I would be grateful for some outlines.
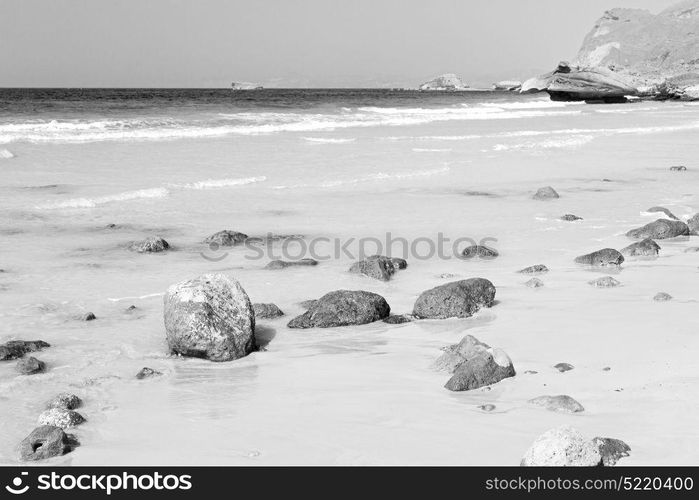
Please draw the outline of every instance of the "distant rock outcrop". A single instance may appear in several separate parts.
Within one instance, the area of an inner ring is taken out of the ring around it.
[[[492,85],[493,90],[504,91],[519,91],[522,85],[522,82],[514,80],[506,80],[497,82]]]
[[[263,89],[263,86],[260,85],[255,83],[247,82],[232,82],[231,86],[233,90],[256,90]]]
[[[419,90],[424,91],[456,91],[465,90],[470,87],[454,74],[444,74],[420,85]]]

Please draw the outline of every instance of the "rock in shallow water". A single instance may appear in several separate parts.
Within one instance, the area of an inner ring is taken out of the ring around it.
[[[349,268],[349,272],[355,274],[359,274],[383,281],[388,281],[395,274],[396,270],[393,260],[388,257],[377,255],[373,255],[361,261],[356,262]]]
[[[617,280],[610,276],[606,276],[587,282],[592,286],[599,288],[607,288],[616,287],[622,284]]]
[[[584,255],[575,258],[575,263],[594,266],[620,266],[624,261],[624,256],[618,251],[611,248],[606,248]]]
[[[552,186],[548,186],[544,187],[538,189],[537,191],[533,196],[534,199],[539,200],[544,200],[557,199],[561,197],[559,195]]]
[[[39,417],[38,422],[41,425],[55,426],[64,429],[77,426],[85,422],[85,418],[79,413],[73,410],[58,408],[53,408],[43,412]]]
[[[461,254],[462,258],[468,259],[476,257],[484,259],[493,259],[499,256],[499,252],[492,248],[485,245],[471,245],[463,250]]]
[[[540,274],[548,272],[549,270],[545,265],[541,264],[537,264],[537,265],[530,266],[525,268],[518,271],[518,273],[527,274]]]
[[[687,220],[686,224],[687,224],[689,231],[693,234],[699,234],[699,213],[697,213]]]
[[[574,413],[580,412],[584,411],[584,407],[577,401],[573,398],[567,395],[557,395],[553,396],[545,395],[530,399],[528,403],[546,408],[547,410]]]
[[[672,300],[673,297],[669,294],[664,292],[658,292],[653,298],[654,301],[667,301]]]
[[[41,460],[63,455],[70,452],[79,444],[73,436],[67,434],[59,427],[48,425],[44,425],[33,430],[19,445],[19,458],[23,461],[32,461]]]
[[[323,328],[366,324],[386,318],[390,313],[390,307],[384,298],[377,294],[365,291],[338,290],[328,293],[313,303],[305,313],[291,320],[287,326],[291,328]]]
[[[618,439],[602,437],[596,437],[592,440],[593,443],[598,449],[602,458],[602,465],[607,466],[611,466],[616,465],[620,458],[628,457],[631,449],[624,441]]]
[[[142,241],[138,242],[134,242],[130,247],[131,250],[141,253],[153,253],[162,252],[170,248],[169,243],[164,239],[158,236],[151,236]]]
[[[17,359],[28,353],[38,351],[51,346],[48,343],[41,340],[31,341],[16,340],[12,341],[9,341],[4,344],[0,345],[0,361]]]
[[[292,261],[274,260],[269,262],[264,268],[270,270],[275,270],[298,266],[316,266],[319,262],[315,260],[310,258],[305,258],[300,260]]]
[[[31,375],[44,372],[46,368],[45,363],[33,357],[28,357],[19,360],[16,366],[16,370],[19,374],[24,375]]]
[[[483,307],[489,307],[493,305],[496,291],[495,287],[489,280],[482,278],[472,278],[465,280],[457,281],[438,286],[422,293],[415,302],[413,313],[417,318],[445,319],[453,317],[466,318],[471,316]]]
[[[386,318],[382,321],[388,324],[399,324],[408,323],[413,321],[413,317],[409,315],[391,315]]]
[[[56,409],[74,410],[78,408],[82,405],[82,400],[76,395],[69,393],[60,393],[50,401],[47,405],[46,409],[58,408]]]
[[[639,228],[633,229],[627,232],[626,236],[636,239],[643,239],[647,238],[656,239],[665,239],[680,236],[685,236],[689,235],[689,227],[684,222],[675,220],[663,219],[659,219]]]
[[[521,461],[521,466],[599,466],[602,462],[602,457],[598,446],[591,440],[585,438],[578,430],[568,426],[563,426],[547,431],[538,437],[527,451]]]
[[[136,375],[136,379],[141,380],[148,378],[158,377],[163,375],[163,373],[161,372],[148,367],[143,367]]]
[[[573,214],[564,214],[560,219],[564,221],[574,221],[583,220],[583,218],[575,215]]]
[[[474,354],[456,367],[452,376],[447,382],[444,387],[449,390],[454,391],[467,391],[494,384],[506,378],[513,377],[516,373],[512,362],[505,352],[498,348],[489,348],[484,350],[479,350]]]
[[[529,287],[530,288],[535,288],[544,287],[544,282],[541,280],[537,278],[531,278],[531,279],[526,282],[525,281],[525,286]]]
[[[248,239],[248,235],[236,231],[228,230],[224,230],[213,234],[205,239],[204,243],[211,245],[226,246],[233,246],[243,244]]]
[[[560,372],[564,372],[569,371],[574,369],[574,366],[568,363],[558,363],[553,367],[555,368]]]
[[[173,285],[167,290],[164,299],[164,319],[167,341],[171,352],[185,356],[203,358],[215,361],[228,361],[244,357],[256,349],[254,336],[255,318],[251,303],[245,291],[236,280],[221,274],[208,274]]]
[[[272,303],[254,303],[253,308],[256,318],[267,319],[273,319],[284,315],[284,313],[276,304]]]
[[[465,361],[480,354],[482,352],[491,349],[489,345],[480,341],[472,335],[466,335],[459,343],[446,346],[442,349],[445,352],[433,363],[432,368],[439,371],[446,371],[452,374],[458,366]]]
[[[661,248],[657,243],[650,238],[646,238],[641,241],[633,243],[621,249],[622,254],[630,256],[636,256],[653,257],[658,255]]]

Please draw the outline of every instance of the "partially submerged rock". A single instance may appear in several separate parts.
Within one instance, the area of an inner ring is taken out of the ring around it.
[[[489,307],[493,305],[496,291],[495,287],[489,280],[482,278],[470,278],[470,279],[452,282],[435,287],[422,293],[415,302],[413,313],[417,318],[445,319],[453,317],[466,318],[471,316],[483,307]]]
[[[412,322],[415,319],[411,315],[407,315],[391,315],[383,319],[383,322],[390,324],[400,324]]]
[[[498,251],[492,248],[485,245],[471,245],[463,250],[461,254],[462,258],[468,259],[476,257],[484,259],[493,259],[499,256]]]
[[[541,264],[537,264],[537,265],[530,266],[525,268],[518,271],[518,273],[527,274],[541,274],[546,273],[550,270],[545,265]]]
[[[602,456],[598,446],[591,440],[587,439],[577,430],[568,426],[562,426],[547,431],[538,437],[524,455],[521,461],[521,466],[599,466],[602,462]]]
[[[92,321],[97,319],[97,318],[94,313],[90,312],[87,312],[80,316],[80,320],[83,321]]]
[[[82,401],[77,395],[69,393],[60,393],[47,403],[46,409],[51,409],[55,408],[57,409],[74,410],[78,408],[82,405]]]
[[[19,374],[24,375],[31,375],[44,372],[46,370],[46,366],[44,362],[30,356],[19,360],[16,366],[16,370]]]
[[[655,221],[638,228],[630,230],[626,234],[629,238],[640,239],[650,238],[653,239],[664,239],[689,235],[689,227],[683,221],[664,219],[659,219]]]
[[[620,266],[624,261],[624,256],[618,251],[611,248],[606,248],[584,255],[575,258],[575,263],[600,267],[609,266]]]
[[[132,243],[130,247],[131,250],[141,253],[153,253],[162,252],[169,249],[170,247],[169,243],[164,239],[158,236],[152,236],[141,241]]]
[[[269,262],[265,267],[265,269],[272,270],[284,269],[285,268],[297,266],[316,266],[319,262],[315,260],[310,258],[303,258],[303,259],[292,261],[274,260]]]
[[[143,367],[136,375],[136,379],[141,380],[148,378],[151,378],[164,375],[163,374],[163,373],[154,369],[147,367]]]
[[[654,206],[646,210],[646,212],[651,213],[662,213],[668,217],[669,218],[675,220],[679,220],[671,211],[666,208],[658,206]]]
[[[255,317],[265,319],[273,319],[284,315],[284,313],[276,304],[272,303],[255,303],[252,305],[255,313]]]
[[[687,171],[687,167],[685,166],[671,166],[670,169],[672,171]]]
[[[574,366],[568,363],[562,362],[557,364],[553,366],[560,372],[566,372],[574,369]]]
[[[573,398],[567,395],[557,395],[553,396],[545,395],[530,399],[528,403],[548,409],[546,410],[573,413],[575,413],[584,411],[584,407],[577,401]]]
[[[583,220],[583,218],[575,215],[573,214],[566,214],[562,216],[561,217],[560,219],[564,221],[574,221]]]
[[[694,234],[699,234],[699,213],[698,213],[689,218],[686,223],[690,232]]]
[[[544,282],[538,278],[532,278],[526,282],[525,281],[525,286],[526,286],[530,288],[535,288],[544,287]]]
[[[390,313],[390,307],[384,298],[375,293],[364,291],[337,290],[329,293],[319,299],[303,314],[291,320],[288,324],[288,328],[323,328],[366,324],[386,318]]]
[[[670,294],[663,292],[658,292],[653,298],[654,301],[668,301],[673,299],[673,298]]]
[[[454,391],[467,391],[494,384],[506,378],[513,377],[516,373],[512,362],[505,352],[498,348],[488,348],[467,359],[456,367],[452,376],[447,382],[444,387],[449,390]]]
[[[617,280],[610,276],[604,276],[606,277],[601,277],[594,280],[587,282],[594,287],[603,288],[618,287],[621,283]]]
[[[547,186],[538,189],[537,191],[533,196],[534,199],[540,200],[544,200],[557,199],[561,197],[559,195],[552,186]]]
[[[59,427],[63,429],[74,427],[83,423],[87,420],[79,413],[73,410],[58,408],[53,408],[45,411],[39,416],[38,421],[39,425]]]
[[[205,239],[204,243],[211,245],[226,246],[234,246],[243,244],[248,239],[248,235],[240,232],[229,230],[223,230],[213,234]]]
[[[349,269],[349,273],[359,274],[383,281],[389,281],[396,271],[396,268],[392,259],[388,257],[377,255],[375,255],[354,263]]]
[[[480,341],[472,335],[466,335],[459,343],[446,346],[442,348],[443,354],[433,363],[432,368],[438,371],[445,371],[452,374],[458,366],[469,359],[473,358],[490,349],[489,345]]]
[[[646,238],[641,241],[633,243],[621,249],[621,254],[629,256],[633,256],[654,257],[658,255],[661,248],[655,241],[650,238]]]
[[[631,449],[624,441],[618,439],[602,437],[595,437],[592,441],[595,446],[597,446],[602,458],[602,465],[607,466],[614,466],[621,458],[628,457]]]
[[[30,341],[16,340],[12,340],[0,345],[0,361],[18,359],[28,353],[39,351],[50,346],[50,344],[41,340]]]
[[[203,358],[215,361],[228,361],[244,357],[257,349],[254,337],[255,319],[253,308],[246,292],[236,280],[221,274],[208,274],[172,285],[167,291],[164,298],[164,319],[167,341],[171,352],[185,356]]]
[[[48,425],[44,425],[36,428],[19,444],[19,459],[22,461],[34,461],[41,460],[63,455],[69,453],[79,444],[74,437],[65,433],[60,427]]]

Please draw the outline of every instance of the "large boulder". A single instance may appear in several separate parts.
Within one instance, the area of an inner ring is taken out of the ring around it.
[[[228,230],[224,230],[213,234],[205,239],[204,243],[211,245],[226,246],[233,246],[243,244],[248,239],[248,235],[236,231]]]
[[[366,324],[386,318],[390,315],[390,307],[383,297],[372,292],[360,291],[338,290],[324,295],[314,303],[310,307],[305,313],[291,320],[288,324],[288,328],[323,328]]]
[[[392,259],[388,257],[377,255],[375,255],[354,263],[349,270],[350,273],[359,274],[383,281],[387,281],[391,279],[392,275],[396,272],[396,268]]]
[[[454,391],[467,391],[494,384],[506,378],[513,377],[516,373],[512,362],[506,353],[498,348],[489,348],[483,349],[476,347],[471,352],[470,356],[455,367],[452,377],[447,382],[444,387],[449,390]]]
[[[30,341],[16,340],[12,340],[0,345],[0,361],[17,359],[28,353],[39,351],[50,346],[48,343],[41,340]]]
[[[683,221],[664,219],[658,219],[639,228],[633,229],[627,232],[626,236],[636,239],[643,239],[647,238],[656,239],[664,239],[689,235],[689,227]]]
[[[215,361],[228,361],[244,357],[256,349],[254,334],[255,328],[255,317],[252,305],[245,291],[236,280],[221,274],[209,274],[178,283],[168,288],[164,298],[164,319],[167,341],[171,352],[185,356],[203,358]]]
[[[19,459],[22,461],[34,461],[41,460],[63,455],[70,452],[79,444],[74,437],[65,433],[60,427],[48,425],[44,425],[36,428],[19,444]]]
[[[579,264],[602,267],[607,266],[620,266],[624,261],[624,256],[618,251],[611,248],[605,248],[591,253],[576,257],[575,262]]]
[[[443,319],[453,317],[466,318],[471,316],[483,307],[489,307],[493,305],[496,291],[495,287],[489,280],[482,278],[471,278],[441,285],[424,292],[416,300],[413,311],[413,315],[419,318]]]
[[[633,256],[654,257],[658,255],[661,248],[655,241],[650,238],[646,238],[641,241],[633,243],[621,249],[621,254],[629,256]]]
[[[433,369],[440,371],[445,371],[452,374],[460,364],[490,349],[489,345],[480,341],[472,335],[467,335],[457,344],[453,344],[442,348],[443,353],[433,364]]]
[[[526,452],[521,461],[521,466],[597,466],[602,464],[602,458],[599,448],[593,441],[586,438],[577,430],[568,426],[562,426],[550,430],[540,435]]]

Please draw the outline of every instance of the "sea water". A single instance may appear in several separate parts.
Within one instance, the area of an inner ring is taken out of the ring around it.
[[[699,254],[683,251],[699,244],[696,237],[662,241],[658,259],[628,259],[614,276],[623,286],[597,290],[587,282],[612,272],[576,266],[574,257],[605,247],[621,248],[632,242],[623,233],[660,217],[646,209],[661,204],[682,219],[699,212],[699,107],[690,103],[655,102],[603,105],[551,102],[547,96],[491,92],[428,93],[380,90],[4,90],[0,90],[0,270],[0,341],[45,339],[52,347],[34,355],[48,364],[46,374],[17,376],[13,362],[0,362],[0,463],[16,463],[16,446],[33,428],[48,398],[67,390],[84,398],[87,423],[73,430],[83,445],[53,464],[516,464],[535,437],[552,427],[568,423],[589,436],[619,437],[633,448],[627,464],[696,464],[699,435],[696,430]],[[169,356],[162,318],[162,296],[169,285],[208,272],[223,272],[239,280],[253,302],[275,302],[287,315],[275,320],[258,319],[257,336],[265,350],[228,364]],[[488,277],[497,287],[496,305],[470,318],[310,330],[289,330],[285,323],[305,310],[298,303],[337,289],[369,290],[385,296],[394,314],[410,313],[417,295],[430,287],[466,277]],[[444,347],[470,334],[509,353],[518,374],[487,389],[456,393],[442,388],[449,376],[429,369]],[[386,253],[386,240],[398,241],[391,253],[408,258],[409,266],[385,283],[346,272],[361,250]],[[215,249],[202,243],[207,236],[224,228],[252,235],[303,235],[303,244]],[[456,259],[450,242],[440,254],[435,241],[488,241],[501,255],[491,260]],[[569,394],[586,408],[576,415],[549,412],[526,402],[543,394]],[[273,271],[262,269],[272,257],[305,258],[313,241],[320,265]],[[166,238],[173,250],[160,254],[137,254],[128,249],[130,243],[154,235]],[[529,289],[518,269],[537,263],[550,267],[541,289]],[[560,199],[544,202],[531,199],[537,188],[549,185],[559,191]],[[165,374],[142,382],[134,375],[145,365]],[[576,369],[560,374],[552,365],[568,361]],[[660,290],[675,298],[662,304],[651,299]],[[99,319],[87,323],[75,319],[89,310]],[[576,223],[559,220],[567,212],[584,218]],[[687,172],[669,171],[672,165],[687,165]],[[336,250],[349,242],[350,254]],[[494,403],[492,413],[477,408]]]

